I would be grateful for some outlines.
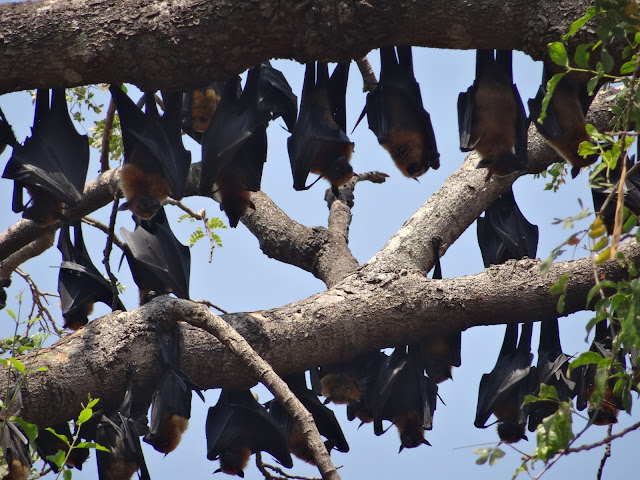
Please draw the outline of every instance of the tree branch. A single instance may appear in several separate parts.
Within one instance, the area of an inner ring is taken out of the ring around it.
[[[299,2],[276,0],[251,1],[195,0],[168,3],[152,0],[76,0],[54,2],[44,1],[3,4],[0,10],[3,36],[0,72],[0,92],[91,84],[130,82],[146,90],[195,87],[229,77],[270,58],[290,58],[303,63],[312,59],[336,61],[362,57],[369,51],[383,45],[398,44],[458,49],[493,48],[520,50],[539,60],[547,56],[547,45],[565,33],[573,20],[583,15],[590,2],[586,0],[565,0],[561,2],[505,2],[499,1],[471,2],[440,0],[398,3],[392,0],[374,0],[346,2],[339,0],[306,0]],[[598,40],[588,29],[579,39],[585,43]],[[214,51],[217,55],[203,57],[200,52]]]
[[[375,349],[401,344],[431,334],[463,330],[475,326],[529,321],[557,317],[557,297],[549,294],[549,289],[565,272],[568,276],[564,315],[585,309],[585,298],[593,283],[591,258],[553,264],[548,275],[539,275],[539,261],[527,259],[491,267],[476,275],[440,280],[429,280],[421,272],[405,271],[373,274],[362,269],[346,278],[336,287],[303,300],[274,309],[248,313],[237,313],[222,316],[280,376],[303,371],[313,366],[344,360]],[[130,312],[116,312],[93,321],[87,326],[65,337],[38,357],[33,367],[46,366],[48,371],[29,374],[23,393],[25,419],[39,425],[50,425],[78,414],[87,393],[116,404],[124,387],[124,368],[128,363],[135,368],[141,398],[149,398],[162,373],[158,364],[154,325],[159,320],[172,322],[190,318],[203,308],[192,302],[164,296]],[[258,380],[221,345],[214,343],[196,329],[186,326],[183,330],[182,366],[193,381],[206,389],[224,386],[245,388]],[[615,280],[626,277],[627,270],[615,262],[608,262],[599,269],[600,278]],[[630,261],[640,266],[640,246],[627,242],[622,250]],[[46,407],[52,402],[59,406],[54,411]],[[331,342],[317,341],[329,337]]]

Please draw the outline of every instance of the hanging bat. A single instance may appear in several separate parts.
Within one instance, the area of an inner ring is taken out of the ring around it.
[[[597,212],[602,219],[608,233],[612,234],[614,228],[616,203],[616,194],[602,212],[602,208],[612,189],[620,179],[621,172],[622,160],[619,160],[614,169],[610,170],[607,177],[605,170],[590,182],[594,211]],[[640,171],[636,170],[626,177],[624,187],[624,206],[628,208],[636,216],[640,214]],[[626,169],[628,171],[633,167],[634,163],[631,159],[627,159]]]
[[[392,47],[380,47],[381,68],[379,81],[374,91],[367,95],[366,105],[357,122],[356,128],[366,113],[370,130],[375,134],[380,145],[387,150],[397,167],[406,177],[415,179],[425,173],[429,168],[438,169],[440,165],[435,136],[428,112],[424,109],[419,86],[414,75],[411,47]]]
[[[526,170],[528,165],[527,150],[527,132],[529,123],[517,87],[513,82],[512,63],[512,52],[508,50],[495,50],[484,50],[476,52],[476,77],[472,86],[465,92],[459,94],[457,107],[460,142],[460,150],[464,152],[475,150],[482,157],[476,168],[487,168],[488,172],[485,180],[489,180],[492,175],[503,176],[518,171]]]
[[[616,424],[619,411],[624,409],[622,398],[614,394],[613,389],[616,382],[615,377],[607,379],[600,404],[596,405],[592,397],[596,391],[595,380],[597,369],[597,364],[588,364],[580,367],[576,372],[577,382],[576,390],[577,390],[576,406],[578,410],[583,410],[589,404],[587,412],[591,423],[598,425]],[[596,352],[604,358],[612,357],[612,345],[613,341],[611,328],[605,319],[596,324],[594,339],[590,347],[590,351]],[[623,366],[625,365],[624,356],[620,355],[618,359]]]
[[[151,419],[149,433],[142,439],[161,453],[168,454],[176,448],[188,426],[191,410],[192,390],[205,402],[199,387],[192,382],[189,378],[180,368],[180,329],[177,324],[171,329],[169,341],[165,341],[158,327],[156,331],[160,352],[160,360],[165,370],[165,374],[153,393],[151,408]]]
[[[317,395],[307,388],[305,377],[303,373],[298,375],[293,375],[283,378],[291,390],[313,417],[316,426],[320,434],[327,439],[324,444],[329,452],[334,448],[341,452],[349,452],[349,446],[334,413],[318,399]],[[315,464],[312,454],[308,448],[306,440],[299,426],[284,408],[277,401],[273,400],[267,403],[269,412],[279,425],[281,425],[288,440],[288,447],[291,453],[307,463]]]
[[[508,324],[502,346],[496,364],[491,372],[483,375],[480,383],[476,416],[474,424],[477,428],[487,428],[486,422],[492,414],[498,419],[498,433],[501,440],[508,443],[514,443],[526,438],[525,432],[527,413],[522,406],[525,395],[532,393],[532,377],[535,373],[535,367],[530,366],[532,358],[531,349],[532,321],[523,324],[519,342],[516,348],[518,329],[518,324]]]
[[[310,171],[326,179],[331,185],[334,195],[338,197],[338,187],[343,185],[353,177],[353,169],[349,162],[355,146],[346,135],[346,115],[345,98],[348,76],[349,64],[339,63],[329,78],[327,63],[320,62],[316,64],[312,62],[306,65],[305,75],[298,121],[287,143],[295,190],[308,190],[317,180],[307,186],[306,181]]]
[[[173,293],[180,298],[189,298],[190,256],[190,251],[188,247],[181,244],[174,236],[162,207],[151,220],[143,220],[133,216],[136,226],[132,233],[121,227],[121,234],[126,243],[124,251],[134,279],[139,289],[140,304],[142,305],[159,295]]]
[[[440,383],[448,379],[452,378],[451,372],[453,366],[459,367],[461,364],[461,331],[450,334],[434,334],[424,338],[414,347],[418,349],[422,364],[429,378],[436,383]],[[441,245],[440,239],[433,241],[434,246],[435,264],[432,279],[442,280],[442,275],[440,258],[438,252]]]
[[[114,310],[126,310],[118,297],[114,295],[109,282],[97,269],[92,262],[84,244],[80,221],[71,223],[74,229],[74,242],[72,243],[69,230],[70,224],[61,226],[58,244],[58,248],[62,254],[62,261],[59,274],[58,285],[62,314],[65,321],[64,327],[75,331],[88,323],[88,315],[92,314],[94,302],[102,302],[110,306]]]
[[[6,459],[8,472],[3,478],[3,480],[27,480],[31,471],[32,463],[29,448],[29,441],[20,429],[12,422],[4,419],[2,427],[2,435],[0,438],[0,444],[5,461]]]
[[[69,443],[67,443],[51,432],[43,428],[38,428],[38,435],[35,441],[38,453],[43,461],[47,463],[56,474],[59,470],[57,464],[47,459],[47,457],[55,455],[60,451],[64,452],[66,456],[73,438],[67,421],[51,427],[58,435],[64,435]],[[82,464],[89,458],[89,450],[86,448],[73,448],[68,456],[66,463],[67,467],[82,470]]]
[[[203,88],[196,89],[183,94],[181,116],[182,130],[199,143],[201,143],[203,134],[209,125],[214,114],[220,102],[225,86],[226,82],[222,81],[216,81]]]
[[[242,93],[238,96],[240,77],[228,81],[215,114],[203,135],[202,144],[202,165],[200,181],[200,192],[207,196],[214,194],[220,202],[220,208],[227,214],[231,226],[236,227],[241,217],[251,208],[255,208],[250,198],[250,192],[260,190],[263,166],[266,161],[267,143],[266,130],[269,120],[282,115],[287,123],[294,122],[297,111],[296,98],[283,75],[267,62],[248,71],[246,83]]]
[[[4,141],[12,141],[13,153],[1,177],[14,180],[14,191],[12,208],[15,213],[23,212],[23,218],[29,219],[41,226],[53,224],[62,218],[63,205],[73,207],[81,200],[89,161],[89,147],[86,135],[81,135],[76,131],[68,112],[64,89],[53,89],[51,104],[49,106],[49,90],[37,90],[34,123],[32,130],[32,136],[26,139],[23,146],[15,141],[15,136],[4,129]],[[23,188],[26,188],[31,198],[26,209],[23,200]]]
[[[107,451],[97,450],[96,454],[99,480],[129,480],[137,470],[140,480],[150,480],[140,442],[139,437],[146,429],[146,413],[148,405],[142,406],[134,404],[132,390],[132,374],[127,371],[127,385],[124,397],[120,406],[112,410],[107,410],[100,416],[95,429],[95,441],[109,450]]]
[[[538,238],[538,227],[528,222],[519,209],[515,201],[512,188],[495,200],[485,212],[485,216],[477,218],[477,236],[485,267],[495,264],[501,264],[510,259],[520,260],[524,257],[536,258]]]
[[[249,390],[235,391],[223,388],[217,404],[209,409],[206,422],[207,456],[208,460],[220,460],[220,467],[216,472],[221,471],[227,474],[244,477],[243,471],[247,464],[251,454],[260,451],[265,451],[269,453],[279,462],[287,468],[291,468],[293,463],[287,447],[287,440],[282,429],[270,415],[263,406],[258,403]]]
[[[586,131],[586,114],[600,85],[596,87],[593,95],[589,95],[587,89],[587,81],[576,75],[567,74],[557,84],[546,110],[546,116],[541,124],[538,120],[542,110],[542,102],[547,92],[547,82],[552,78],[553,73],[545,64],[543,70],[542,83],[535,98],[528,101],[530,116],[537,130],[556,151],[562,157],[572,165],[571,173],[573,178],[577,176],[581,168],[592,164],[598,159],[598,154],[591,154],[585,158],[578,154],[579,145],[584,141],[590,142],[590,138]]]
[[[559,335],[558,322],[556,318],[541,320],[540,333],[540,338],[536,371],[535,394],[539,394],[539,385],[543,384],[555,387],[559,401],[570,401],[575,395],[576,382],[572,381],[567,375],[570,357],[562,352]],[[529,404],[529,414],[528,429],[532,433],[543,420],[557,411],[558,403],[551,401],[540,401]]]
[[[121,173],[121,185],[126,201],[120,206],[120,210],[128,209],[141,218],[148,220],[156,213],[168,196],[180,201],[183,195],[191,161],[191,154],[183,146],[181,135],[181,123],[180,116],[182,95],[178,92],[163,92],[165,111],[161,117],[158,112],[154,94],[149,92],[145,93],[145,113],[140,109],[118,85],[110,85],[110,91],[119,115],[124,147],[124,162]]]
[[[5,115],[0,108],[0,154],[2,154],[8,145],[12,148],[18,143],[12,128],[7,120]]]
[[[425,430],[431,430],[435,408],[438,388],[436,383],[424,375],[423,368],[420,361],[419,352],[414,346],[410,346],[407,354],[407,346],[396,347],[393,353],[381,367],[378,374],[373,391],[376,397],[373,403],[374,433],[378,436],[384,433],[382,420],[389,420],[397,427],[401,443],[399,453],[405,448],[416,448],[423,444],[431,445],[424,437]]]

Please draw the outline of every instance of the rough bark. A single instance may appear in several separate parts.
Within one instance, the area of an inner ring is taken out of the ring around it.
[[[347,359],[362,353],[411,341],[433,333],[463,330],[474,326],[538,320],[557,316],[557,297],[547,292],[563,273],[569,274],[565,302],[565,314],[585,309],[585,298],[593,283],[592,260],[586,259],[556,263],[547,275],[539,275],[539,260],[523,260],[492,267],[476,275],[440,280],[427,279],[421,272],[407,270],[385,273],[372,273],[363,269],[348,277],[334,288],[295,303],[264,311],[222,315],[223,319],[236,329],[279,375],[295,373],[316,365]],[[21,360],[32,369],[45,366],[48,370],[29,375],[23,390],[24,418],[34,423],[49,425],[76,415],[88,392],[108,403],[118,403],[124,390],[124,369],[129,365],[135,369],[136,397],[150,399],[153,387],[161,377],[154,330],[156,322],[173,322],[201,316],[203,306],[187,301],[163,296],[131,312],[117,312],[92,321],[88,326],[63,338],[52,347],[42,350],[34,360],[32,355]],[[182,325],[181,365],[187,374],[203,388],[249,386],[258,380],[232,354],[213,337],[191,326]],[[600,277],[615,280],[627,276],[626,270],[615,262],[609,262],[599,270]],[[633,244],[623,248],[630,261],[640,266],[640,246]],[[58,406],[54,411],[46,407],[52,403]],[[332,342],[321,342],[321,338],[330,338]]]
[[[0,5],[1,32],[0,92],[102,83],[128,82],[149,90],[198,86],[239,73],[267,59],[286,58],[304,62],[314,59],[335,61],[357,58],[382,45],[401,44],[455,49],[502,48],[523,51],[538,61],[547,55],[547,43],[558,40],[572,22],[586,11],[589,0],[565,0],[561,2],[522,2],[447,0],[414,1],[378,0],[306,0],[302,1],[278,0],[182,0],[176,1],[138,0],[86,0],[56,1],[43,0]],[[582,40],[594,39],[594,34],[586,29]]]

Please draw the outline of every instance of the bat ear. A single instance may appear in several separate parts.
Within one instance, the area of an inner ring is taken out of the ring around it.
[[[400,445],[398,452],[398,454],[401,453],[404,448],[404,445]]]
[[[118,208],[118,211],[124,211],[129,209],[129,202],[124,201]]]
[[[571,175],[572,179],[574,179],[579,175],[581,168],[577,166],[574,166],[571,170]]]
[[[325,399],[323,403],[324,405],[328,405],[327,404],[331,403],[331,397],[330,399],[329,397]]]
[[[244,478],[244,476],[245,476],[243,471],[241,470],[237,473],[237,477],[238,476],[242,478]]]
[[[423,444],[428,445],[426,446],[431,446],[431,445],[427,440],[423,438],[422,443]]]

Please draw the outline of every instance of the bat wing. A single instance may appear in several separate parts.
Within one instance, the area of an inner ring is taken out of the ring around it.
[[[292,91],[291,87],[282,73],[271,66],[268,61],[261,64],[259,73],[258,90],[258,109],[262,111],[266,111],[271,113],[273,119],[282,117],[289,131],[293,132],[298,114],[298,108],[297,97]]]
[[[237,94],[239,78],[228,82],[216,111],[209,126],[204,132],[202,142],[202,167],[200,181],[200,189],[201,193],[208,195],[212,192],[214,183],[220,175],[234,160],[239,150],[244,150],[245,154],[255,149],[256,143],[260,143],[264,136],[264,131],[270,117],[269,111],[258,111],[258,104],[259,92],[258,83],[259,69],[253,69],[249,71],[245,88],[239,98]],[[262,162],[266,161],[266,152],[261,156]]]
[[[503,263],[506,259],[506,246],[491,224],[490,220],[485,211],[485,217],[478,217],[477,222],[477,237],[485,268],[486,268],[493,264],[493,265]]]
[[[517,111],[515,134],[516,134],[514,150],[517,162],[517,165],[514,165],[514,169],[521,170],[525,170],[528,166],[528,130],[530,121],[526,114],[522,100],[518,90],[515,84],[511,84],[513,94],[516,101]]]
[[[459,95],[457,105],[460,146],[460,150],[464,152],[472,151],[474,149],[475,145],[471,138],[473,122],[475,99],[475,93],[477,89],[477,85],[475,81],[472,86],[465,92],[461,92]]]
[[[29,441],[17,426],[12,421],[6,421],[5,426],[2,430],[2,435],[0,438],[0,443],[3,455],[7,463],[8,467],[12,467],[12,461],[18,461],[24,470],[28,473],[32,465],[31,457],[29,449]],[[15,477],[9,475],[4,478],[13,478]],[[10,468],[9,473],[14,469]],[[23,478],[16,476],[15,478]]]
[[[49,90],[38,90],[36,105],[36,117],[31,137],[26,140],[24,146],[15,143],[13,154],[4,171],[3,177],[14,180],[24,186],[33,186],[38,187],[70,206],[77,204],[82,197],[89,159],[89,147],[86,135],[80,135],[75,129],[68,112],[64,89],[53,89],[51,108],[49,108]]]
[[[376,380],[374,384],[373,391],[377,393],[377,397],[373,401],[374,433],[378,436],[384,433],[382,422],[384,420],[390,420],[396,412],[396,406],[391,404],[390,399],[396,383],[407,365],[407,361],[406,346],[402,347],[397,347],[392,354],[380,368]]]
[[[253,454],[258,451],[265,451],[269,453],[284,466],[290,468],[293,464],[287,445],[287,441],[281,428],[269,414],[253,397],[249,390],[238,392],[228,392],[224,390],[217,405],[209,409],[206,425],[208,452],[207,459],[214,460],[219,458],[227,448],[238,446],[247,446]]]
[[[190,253],[189,248],[181,244],[172,233],[163,209],[160,209],[149,221],[139,220],[135,230],[131,232],[121,228],[121,233],[127,244],[128,252],[127,256],[129,263],[133,263],[132,271],[137,269],[140,273],[140,268],[152,275],[163,286],[168,285],[179,298],[188,298],[190,269]]]
[[[536,258],[538,239],[538,227],[528,222],[519,209],[515,201],[512,189],[502,195],[495,203],[495,208],[491,208],[489,212],[489,217],[491,224],[504,243],[511,258],[518,260],[526,256],[530,258]]]
[[[111,85],[110,90],[112,97],[117,108],[121,124],[125,154],[125,163],[131,161],[133,152],[138,145],[143,145],[152,155],[151,165],[145,165],[143,171],[153,171],[160,168],[169,185],[171,196],[176,199],[182,198],[191,160],[191,154],[184,148],[181,137],[180,118],[180,94],[172,93],[165,96],[165,112],[161,118],[158,114],[154,95],[149,93],[145,94],[146,102],[146,114],[141,110],[121,88],[115,85]]]

